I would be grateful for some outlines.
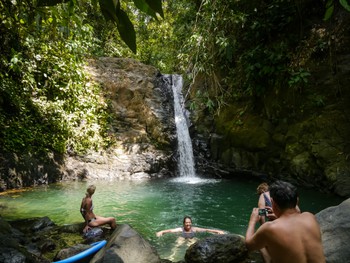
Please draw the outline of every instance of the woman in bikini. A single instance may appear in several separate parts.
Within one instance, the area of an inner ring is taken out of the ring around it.
[[[157,236],[159,237],[166,233],[172,233],[181,232],[182,237],[187,238],[193,238],[196,232],[208,232],[218,234],[225,234],[225,232],[221,230],[211,229],[197,227],[193,227],[192,225],[192,221],[191,217],[187,216],[185,216],[183,220],[183,227],[180,227],[172,229],[163,230],[156,233]]]
[[[115,229],[116,227],[116,221],[114,217],[104,217],[98,216],[93,213],[93,209],[92,196],[97,188],[93,185],[88,186],[88,187],[86,191],[86,195],[82,200],[81,204],[80,211],[85,221],[85,226],[83,230],[84,233],[91,229],[91,227],[96,227],[101,225],[108,224],[110,225],[111,229]]]
[[[257,188],[257,194],[259,195],[258,208],[261,209],[268,209],[269,213],[272,212],[272,205],[270,197],[269,189],[269,185],[266,183],[261,183]],[[260,224],[261,225],[266,222],[266,216],[259,216],[259,220]],[[273,219],[272,217],[271,219]]]
[[[267,221],[272,221],[276,219],[277,218],[272,209],[272,204],[269,189],[269,185],[266,183],[261,183],[257,188],[257,194],[259,195],[258,208],[261,209],[267,209],[268,213],[266,216],[259,216],[259,220],[261,226],[263,224]],[[297,204],[296,208],[300,213],[300,209],[298,205]]]
[[[198,232],[208,232],[216,234],[225,234],[225,232],[221,230],[211,229],[196,227],[192,226],[192,221],[191,217],[187,216],[185,216],[183,220],[183,226],[178,228],[163,230],[156,233],[157,236],[159,237],[167,233],[181,233],[181,236],[178,237],[173,248],[171,250],[171,254],[168,258],[175,261],[175,256],[179,254],[183,249],[187,249],[190,245],[194,244],[198,239],[194,236]],[[182,246],[185,245],[185,248]]]

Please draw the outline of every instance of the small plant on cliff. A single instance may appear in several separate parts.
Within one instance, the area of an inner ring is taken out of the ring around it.
[[[308,79],[311,75],[310,72],[309,72],[302,68],[300,68],[300,69],[296,71],[292,70],[290,74],[291,74],[291,76],[288,82],[289,86],[290,87],[296,89],[294,90],[298,89],[300,92],[304,86],[308,83]]]

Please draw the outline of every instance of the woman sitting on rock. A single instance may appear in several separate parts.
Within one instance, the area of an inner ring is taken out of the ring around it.
[[[85,233],[93,227],[102,226],[100,225],[109,224],[112,230],[116,228],[116,221],[114,217],[104,217],[98,216],[93,213],[93,209],[92,196],[96,190],[96,186],[94,185],[89,185],[86,191],[86,195],[82,200],[81,204],[80,211],[86,223],[84,228],[83,231]]]

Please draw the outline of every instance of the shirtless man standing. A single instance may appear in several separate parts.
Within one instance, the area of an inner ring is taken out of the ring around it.
[[[253,209],[246,234],[246,245],[249,250],[262,250],[265,262],[288,263],[326,263],[323,251],[320,228],[314,215],[308,212],[300,213],[297,207],[298,199],[298,195],[295,187],[288,182],[278,181],[270,186],[270,194],[272,202],[272,208],[277,219],[267,222],[259,227],[255,233],[255,226],[259,219],[258,208]]]

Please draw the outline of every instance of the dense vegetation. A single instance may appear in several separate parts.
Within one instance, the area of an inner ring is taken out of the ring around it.
[[[317,1],[299,1],[281,0],[259,1],[195,0],[162,1],[164,5],[152,7],[144,5],[153,1],[125,1],[97,0],[43,1],[20,1],[0,0],[0,38],[1,42],[0,67],[0,119],[1,123],[0,146],[2,151],[39,154],[46,151],[53,151],[61,153],[72,152],[77,153],[109,146],[113,141],[113,137],[108,136],[108,124],[111,117],[108,112],[108,104],[100,87],[90,84],[83,70],[86,58],[97,56],[132,57],[155,66],[165,73],[179,72],[186,77],[190,92],[195,79],[201,78],[205,84],[201,89],[197,89],[191,106],[205,108],[214,113],[228,102],[245,96],[258,97],[270,91],[279,92],[279,89],[302,89],[308,82],[309,73],[302,63],[294,63],[300,43],[304,40],[304,18],[318,9],[325,14],[325,19],[331,20],[335,9],[344,8],[350,11],[347,1],[329,1],[323,5]],[[314,54],[321,55],[329,51],[328,38],[317,39],[313,50]],[[117,16],[108,12],[109,8],[100,4],[117,3]]]
[[[119,38],[115,37],[119,31],[125,42],[134,50],[135,46],[123,32],[130,29],[121,22],[115,27],[113,19],[107,19],[102,14],[104,10],[110,10],[109,5],[100,11],[96,1],[16,1],[4,0],[0,2],[1,11],[0,16],[1,20],[0,31],[1,38],[0,73],[1,82],[0,89],[1,149],[6,152],[13,152],[39,154],[49,151],[54,151],[59,153],[72,152],[83,152],[89,149],[96,149],[109,146],[112,138],[107,136],[109,115],[107,110],[108,106],[99,87],[90,84],[84,72],[85,59],[95,55],[109,55],[109,49],[121,49],[119,55],[124,55],[130,53]],[[128,19],[120,8],[119,10],[129,27]],[[100,4],[112,2],[100,0]],[[141,4],[145,1],[137,1]]]

